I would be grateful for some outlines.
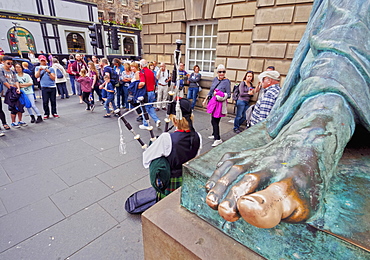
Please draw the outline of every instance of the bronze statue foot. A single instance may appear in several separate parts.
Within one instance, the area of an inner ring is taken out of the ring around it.
[[[343,98],[335,94],[326,94],[313,97],[309,102],[305,102],[297,112],[288,125],[283,128],[278,136],[264,146],[239,152],[226,153],[217,165],[216,169],[206,184],[207,195],[206,202],[210,207],[218,211],[223,218],[228,221],[236,221],[241,217],[250,224],[262,228],[270,228],[276,226],[281,220],[293,223],[303,222],[315,213],[322,202],[322,195],[325,191],[325,187],[330,184],[330,179],[343,152],[343,143],[347,143],[354,128],[354,118],[351,110],[348,110],[347,104]],[[249,133],[242,133],[242,135],[250,137]],[[247,131],[253,131],[253,127]]]

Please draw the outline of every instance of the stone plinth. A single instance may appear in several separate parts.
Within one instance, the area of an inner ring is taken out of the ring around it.
[[[145,260],[156,259],[215,259],[239,259],[258,260],[265,259],[255,253],[226,235],[184,208],[180,206],[180,188],[153,206],[142,215],[142,223],[144,250]]]

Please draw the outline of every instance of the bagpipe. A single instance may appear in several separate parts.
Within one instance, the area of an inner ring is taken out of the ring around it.
[[[121,154],[126,154],[126,146],[120,121],[122,121],[126,128],[134,135],[134,139],[140,143],[142,149],[145,150],[150,144],[156,140],[156,137],[153,130],[153,126],[150,125],[149,115],[146,109],[146,105],[151,105],[163,103],[167,103],[167,112],[165,120],[165,133],[172,129],[173,126],[169,128],[170,120],[170,115],[173,110],[173,100],[177,100],[178,102],[180,89],[179,76],[179,65],[181,56],[181,52],[180,48],[183,44],[181,40],[176,40],[177,49],[174,52],[175,63],[174,66],[174,70],[173,74],[176,75],[176,80],[172,79],[172,82],[169,93],[169,100],[165,101],[158,102],[144,103],[144,96],[137,97],[137,92],[134,98],[140,104],[133,106],[135,107],[126,112],[122,114],[119,108],[114,111],[115,114],[118,115],[118,122],[120,133],[120,143],[119,150]],[[127,115],[137,110],[141,109],[144,117],[148,124],[146,128],[150,133],[150,140],[149,145],[145,144],[141,138],[140,134],[136,133],[131,125],[126,118]],[[134,84],[133,88],[138,88]]]

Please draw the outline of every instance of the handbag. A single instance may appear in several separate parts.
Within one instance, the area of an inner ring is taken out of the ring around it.
[[[135,192],[126,200],[125,205],[125,210],[129,213],[134,214],[138,214],[143,212],[152,206],[156,203],[156,198],[157,196],[156,191],[153,187],[149,187],[149,188]]]

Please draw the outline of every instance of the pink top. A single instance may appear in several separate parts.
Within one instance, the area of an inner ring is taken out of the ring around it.
[[[225,117],[227,115],[223,114],[222,115],[222,110],[223,102],[226,102],[224,101],[217,101],[217,100],[216,96],[223,97],[225,96],[225,93],[217,89],[215,90],[217,94],[213,96],[210,100],[207,106],[207,113],[210,113],[215,118]]]
[[[91,92],[92,88],[91,86],[92,82],[91,78],[87,76],[83,77],[79,77],[77,80],[81,85],[81,90],[84,92]]]

